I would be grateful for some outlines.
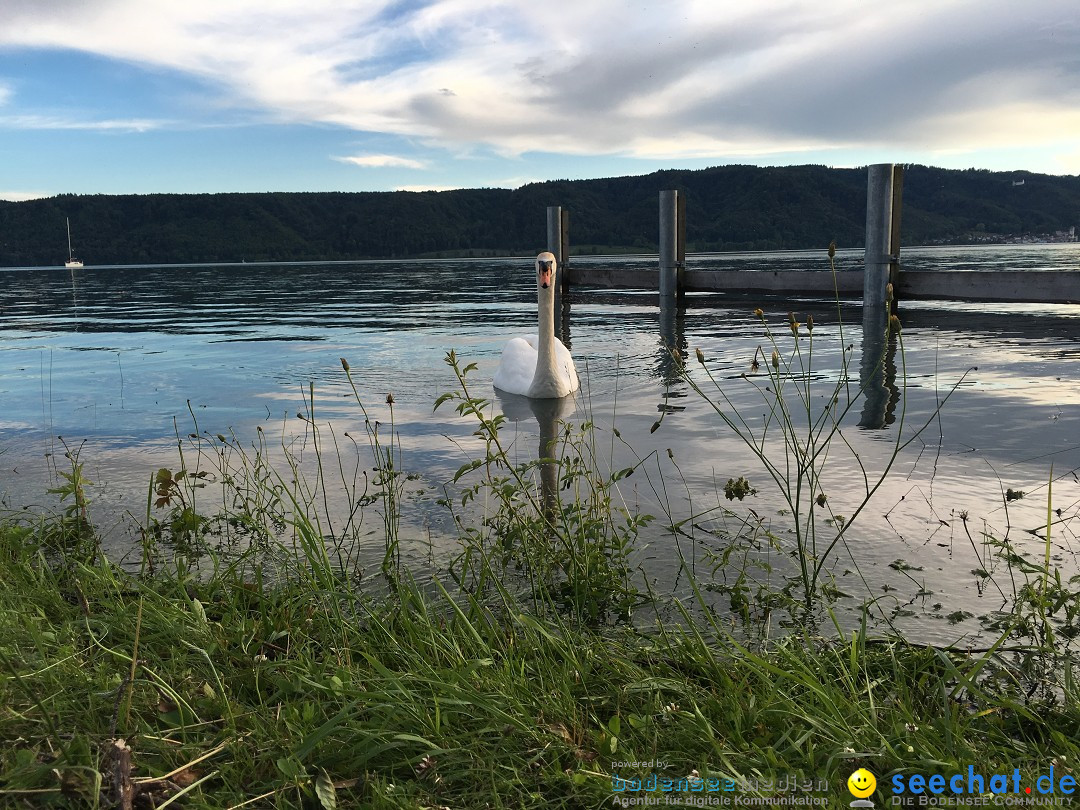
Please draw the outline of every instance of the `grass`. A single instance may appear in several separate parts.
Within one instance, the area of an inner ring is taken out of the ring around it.
[[[64,501],[54,516],[11,515],[0,521],[0,777],[0,806],[229,808],[252,807],[499,808],[605,807],[621,799],[791,796],[814,797],[821,806],[848,807],[847,776],[860,767],[875,773],[883,803],[894,775],[1020,772],[1026,786],[1054,767],[1055,778],[1071,774],[1080,757],[1080,706],[1074,675],[1080,597],[1045,554],[1031,561],[1002,538],[995,548],[1010,577],[1012,600],[998,615],[995,641],[982,651],[933,648],[863,626],[842,631],[821,588],[821,562],[852,522],[821,539],[814,519],[828,443],[843,440],[838,418],[809,412],[809,373],[791,371],[801,362],[799,344],[769,362],[767,431],[786,438],[789,458],[769,468],[806,530],[796,542],[796,590],[757,592],[753,599],[786,606],[793,618],[813,602],[819,621],[796,623],[782,637],[760,639],[732,622],[755,611],[719,615],[688,567],[691,599],[671,601],[651,592],[631,568],[637,532],[648,521],[621,501],[618,484],[646,464],[607,471],[591,424],[561,426],[547,439],[547,457],[514,464],[499,436],[503,419],[470,389],[469,370],[449,355],[460,389],[439,399],[473,423],[484,452],[461,468],[440,502],[459,536],[459,552],[449,564],[422,579],[403,564],[398,547],[408,484],[392,422],[373,419],[354,388],[376,474],[361,481],[338,468],[352,507],[345,520],[329,521],[326,490],[335,465],[319,448],[337,437],[306,414],[313,454],[276,470],[263,446],[194,433],[201,452],[151,476],[139,565],[122,565],[103,556],[87,512],[91,491],[76,450],[54,493]],[[375,521],[386,541],[381,578],[359,580],[349,547]],[[805,384],[793,393],[804,415],[786,417],[784,368]],[[765,437],[725,411],[763,458],[768,459]],[[1052,509],[1048,492],[1046,544],[1061,516]]]
[[[793,634],[759,651],[742,645],[715,623],[691,615],[645,629],[574,624],[510,601],[497,610],[471,593],[402,581],[390,597],[367,598],[337,573],[308,570],[319,561],[282,559],[273,585],[261,577],[263,559],[245,555],[228,565],[178,563],[151,576],[130,575],[93,552],[60,564],[49,559],[60,527],[49,521],[0,531],[0,724],[0,801],[9,806],[111,806],[126,783],[140,806],[158,806],[181,793],[183,807],[369,806],[374,807],[598,807],[612,803],[612,776],[647,779],[651,770],[675,779],[689,775],[734,782],[791,776],[824,784],[832,806],[844,805],[846,776],[863,765],[876,774],[966,772],[1007,773],[1018,767],[1028,781],[1056,761],[1058,776],[1080,757],[1080,713],[1071,681],[1056,700],[1032,701],[1017,684],[981,686],[977,675],[989,657],[914,647],[896,638],[875,642],[860,632],[845,641]],[[131,770],[120,770],[110,753],[120,739],[131,749]],[[663,768],[614,766],[616,762],[663,762]]]
[[[99,557],[61,565],[48,560],[49,524],[3,531],[0,722],[7,745],[0,757],[1,797],[15,805],[108,806],[128,773],[135,796],[159,804],[183,791],[187,807],[311,806],[333,794],[343,806],[405,807],[598,806],[611,802],[611,775],[646,779],[650,769],[615,767],[614,762],[664,762],[659,772],[674,778],[692,773],[733,782],[765,776],[821,781],[838,807],[845,776],[860,765],[878,774],[959,771],[1040,773],[1054,761],[1059,774],[1076,760],[1079,717],[1071,690],[1056,701],[1030,701],[1017,683],[979,686],[977,674],[988,658],[914,648],[896,639],[874,644],[861,634],[844,643],[793,634],[762,652],[746,649],[712,623],[690,618],[648,629],[572,627],[554,617],[543,621],[522,607],[497,614],[474,597],[407,584],[378,601],[356,593],[349,581],[331,576],[320,586],[308,570],[292,570],[269,586],[253,559],[200,571],[178,568],[139,579]],[[132,770],[118,773],[109,752],[119,738],[132,748]]]

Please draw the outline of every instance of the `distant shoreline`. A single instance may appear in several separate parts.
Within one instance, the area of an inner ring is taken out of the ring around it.
[[[428,255],[409,257],[352,259],[346,260],[273,260],[245,261],[144,263],[88,264],[79,270],[160,269],[187,267],[211,267],[234,268],[259,267],[344,266],[364,265],[407,264],[418,262],[469,263],[491,261],[532,261],[533,255],[520,252],[486,256],[436,256]],[[1080,240],[1043,240],[1018,236],[1015,240],[913,245],[905,246],[903,250],[916,251],[946,248],[960,248],[1027,247],[1080,244]],[[825,248],[796,248],[783,250],[744,250],[687,252],[688,259],[702,260],[711,257],[734,257],[748,255],[761,255],[824,254]],[[573,253],[570,260],[599,261],[617,258],[655,260],[657,254],[645,252],[615,252],[611,253]],[[35,266],[0,266],[0,272],[55,270],[71,270],[58,263]],[[849,258],[860,258],[864,249],[856,247],[837,250],[837,256]]]
[[[767,251],[862,246],[865,237],[867,170],[819,166],[723,166],[699,170],[660,171],[647,175],[589,180],[534,183],[515,189],[462,189],[438,192],[353,192],[108,195],[68,195],[18,202],[0,201],[0,267],[31,267],[59,265],[69,254],[65,223],[70,221],[72,243],[81,258],[96,265],[144,264],[292,262],[480,258],[532,255],[546,246],[546,209],[558,205],[569,214],[569,240],[572,256],[656,253],[658,249],[658,194],[677,188],[686,198],[686,251],[693,253]],[[901,243],[927,245],[1005,244],[1075,240],[1080,221],[1080,177],[977,170],[950,170],[914,165],[905,167]]]

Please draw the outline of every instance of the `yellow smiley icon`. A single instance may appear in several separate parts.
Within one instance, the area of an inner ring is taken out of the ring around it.
[[[847,781],[848,789],[853,796],[861,799],[869,796],[876,790],[876,778],[870,771],[864,768],[860,768],[851,774]]]

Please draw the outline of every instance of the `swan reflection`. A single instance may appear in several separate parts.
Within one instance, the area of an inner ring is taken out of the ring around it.
[[[556,459],[556,445],[560,423],[572,416],[576,408],[576,400],[573,395],[555,399],[536,399],[509,393],[496,389],[497,400],[502,411],[509,421],[517,423],[528,422],[535,419],[539,428],[539,442],[537,459]],[[550,520],[558,507],[558,464],[556,460],[540,464],[541,492],[545,516]]]

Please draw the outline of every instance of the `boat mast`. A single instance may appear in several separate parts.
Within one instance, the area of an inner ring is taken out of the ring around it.
[[[70,220],[66,216],[67,231],[67,235],[69,251],[69,261],[73,260],[73,252],[71,244],[70,227]]]

